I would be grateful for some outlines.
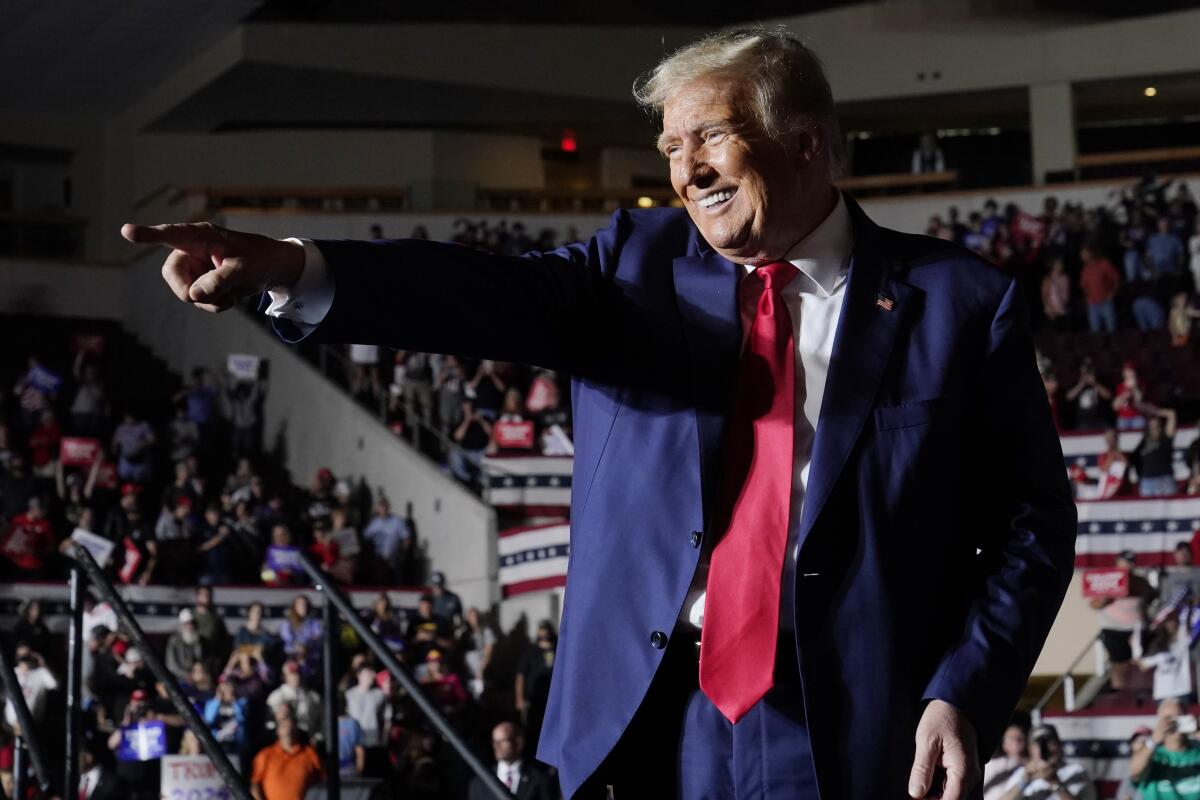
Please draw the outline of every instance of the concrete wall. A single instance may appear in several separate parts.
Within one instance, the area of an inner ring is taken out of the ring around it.
[[[382,487],[397,509],[411,501],[415,520],[433,564],[446,573],[450,583],[467,604],[489,605],[493,600],[496,571],[494,512],[397,437],[255,321],[236,310],[215,316],[187,307],[174,299],[159,276],[163,253],[153,250],[127,269],[123,315],[126,327],[177,371],[185,372],[198,365],[222,370],[227,353],[255,353],[270,362],[270,384],[264,410],[265,434],[268,447],[276,436],[286,436],[286,463],[296,481],[305,482],[319,468],[326,465],[337,475],[364,476],[372,487]]]
[[[0,313],[22,313],[118,320],[122,317],[124,306],[124,269],[119,267],[82,265],[78,263],[22,259],[0,258]]]

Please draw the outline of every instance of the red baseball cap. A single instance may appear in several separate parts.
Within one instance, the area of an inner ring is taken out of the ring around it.
[[[130,695],[130,702],[144,702],[147,698],[147,694],[144,690],[139,688],[132,691]]]

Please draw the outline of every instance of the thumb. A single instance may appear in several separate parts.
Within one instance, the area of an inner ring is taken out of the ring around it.
[[[219,304],[232,292],[236,290],[236,277],[242,265],[242,260],[238,258],[225,258],[213,269],[206,272],[194,281],[189,288],[189,298],[194,302]]]
[[[935,737],[925,737],[918,741],[913,765],[908,784],[908,790],[910,798],[922,798],[927,795],[931,787],[932,779],[941,751],[940,745]]]

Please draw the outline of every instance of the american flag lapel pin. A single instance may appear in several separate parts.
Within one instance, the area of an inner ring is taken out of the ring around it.
[[[880,292],[876,297],[875,305],[885,311],[892,311],[894,308],[895,302],[893,298]]]

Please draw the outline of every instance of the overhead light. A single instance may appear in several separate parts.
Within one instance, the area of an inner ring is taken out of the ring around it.
[[[1157,94],[1157,88],[1153,86],[1147,86],[1143,91],[1144,95],[1149,98],[1150,97],[1155,97]]]
[[[636,201],[638,208],[652,208],[655,204],[653,198],[646,196],[639,196]]]

